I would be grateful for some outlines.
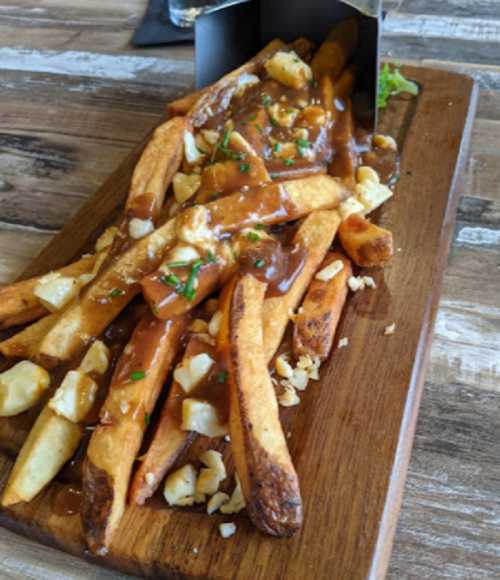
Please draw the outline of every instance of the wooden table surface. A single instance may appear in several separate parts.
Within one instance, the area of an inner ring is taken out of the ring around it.
[[[390,58],[473,74],[481,88],[461,202],[435,330],[431,358],[407,483],[388,576],[390,580],[432,578],[490,579],[498,576],[500,568],[500,353],[500,0],[395,0],[384,3],[388,14],[384,25],[383,54]],[[0,10],[0,283],[13,279],[161,116],[165,102],[191,86],[193,71],[191,46],[133,50],[128,41],[144,10],[146,0],[2,0]],[[0,529],[0,578],[48,578],[53,579],[124,578]]]

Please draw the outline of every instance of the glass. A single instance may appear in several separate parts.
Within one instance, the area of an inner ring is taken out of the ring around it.
[[[225,0],[169,0],[170,19],[174,25],[181,27],[192,27],[197,16],[211,8],[218,5],[223,4]]]

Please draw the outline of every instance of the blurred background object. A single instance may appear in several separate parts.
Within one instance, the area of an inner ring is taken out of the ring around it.
[[[169,0],[170,19],[173,24],[180,27],[186,28],[192,27],[197,16],[216,6],[224,3],[224,0]]]

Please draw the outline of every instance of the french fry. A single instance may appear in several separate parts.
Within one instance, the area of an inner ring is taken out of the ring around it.
[[[197,435],[194,431],[181,430],[182,412],[182,404],[187,395],[179,383],[173,380],[160,416],[154,436],[146,453],[137,470],[132,481],[130,494],[131,502],[141,505],[155,492],[165,475],[171,468],[184,449],[190,445]],[[203,352],[207,352],[210,356],[214,357],[213,347],[200,340],[197,336],[193,334],[188,343],[184,354],[183,361]]]
[[[324,74],[328,74],[334,82],[340,74],[345,65],[355,50],[358,43],[358,26],[356,18],[352,18],[341,22],[334,27],[320,47],[311,61],[311,65],[315,78],[319,79]]]
[[[352,274],[350,261],[341,254],[336,252],[329,252],[323,261],[315,277],[310,284],[300,309],[294,321],[293,344],[293,351],[295,356],[308,355],[325,360],[330,353],[339,319],[346,300],[348,287],[346,282]],[[335,271],[337,265],[340,269],[331,279],[327,278]],[[322,279],[317,278],[323,274]]]
[[[221,300],[222,320],[218,340],[218,347],[224,358],[230,390],[230,430],[232,451],[246,504],[246,508],[253,523],[262,531],[277,536],[289,536],[298,530],[302,521],[302,509],[298,478],[291,460],[280,421],[277,401],[267,366],[262,328],[263,307],[266,285],[249,274],[236,276],[224,291]]]
[[[392,232],[386,229],[372,223],[359,214],[356,213],[351,215],[340,224],[339,231],[339,238],[343,248],[349,256],[358,266],[365,267],[381,266],[393,256],[393,239]]]
[[[342,183],[328,176],[318,175],[307,178],[272,184],[236,193],[206,205],[189,208],[135,244],[95,280],[83,294],[78,302],[67,308],[41,341],[38,357],[46,365],[53,365],[70,358],[79,352],[88,340],[99,335],[140,290],[138,281],[158,267],[167,248],[173,245],[177,237],[194,236],[200,230],[193,227],[195,221],[198,228],[206,229],[209,224],[212,231],[218,233],[233,232],[259,223],[274,224],[297,219],[317,209],[337,207],[350,193]]]
[[[349,97],[353,89],[355,81],[355,69],[354,65],[350,65],[345,67],[340,75],[333,84],[333,98],[339,98],[344,100]]]
[[[284,295],[267,298],[264,303],[263,310],[263,324],[264,349],[268,363],[281,343],[288,323],[292,316],[293,311],[297,308],[311,280],[326,254],[336,234],[340,219],[336,211],[316,211],[306,218],[295,235],[294,242],[300,244],[307,252],[305,261],[302,270],[289,289]]]
[[[184,117],[174,117],[161,125],[155,130],[152,137],[146,146],[134,170],[125,209],[125,214],[119,227],[120,232],[116,237],[110,251],[108,263],[112,257],[122,253],[136,240],[144,237],[153,231],[168,188],[183,159],[184,143],[184,132],[190,128],[189,120]]]
[[[108,545],[125,509],[126,498],[132,467],[141,445],[144,433],[149,422],[149,418],[173,361],[180,346],[180,340],[189,318],[183,317],[170,321],[162,321],[148,314],[138,324],[115,369],[107,398],[101,410],[99,425],[93,433],[88,447],[83,474],[83,502],[82,522],[88,545],[94,551]]]
[[[183,116],[187,115],[189,111],[194,105],[201,96],[205,89],[200,89],[200,90],[187,94],[174,100],[167,104],[167,113],[171,119],[171,117],[179,116]]]
[[[0,329],[22,324],[35,320],[44,316],[48,313],[47,309],[41,304],[39,299],[34,294],[34,290],[42,277],[40,276],[25,280],[0,288]],[[76,277],[91,272],[96,261],[96,255],[90,255],[84,257],[77,261],[56,271],[60,276]]]
[[[72,457],[79,445],[83,432],[82,427],[58,415],[46,406],[39,415],[26,440],[17,458],[1,500],[3,507],[22,502],[30,501],[57,473],[64,464]]]
[[[354,121],[352,113],[352,106],[350,100],[346,104],[345,110],[337,113],[337,122],[338,126],[334,133],[333,146],[336,153],[332,162],[329,168],[329,174],[342,179],[349,187],[353,188],[356,182],[357,155],[353,146],[354,140]]]
[[[109,363],[109,351],[102,342],[96,341],[90,348],[77,371],[70,371],[56,391],[54,396],[44,407],[32,428],[17,458],[4,491],[1,502],[3,506],[30,501],[55,477],[65,463],[72,457],[79,445],[83,436],[83,422],[94,403],[100,377],[105,374]]]
[[[0,353],[8,358],[15,358],[30,359],[35,358],[37,353],[40,342],[47,333],[52,328],[59,317],[59,314],[50,314],[27,326],[26,328],[0,343]]]

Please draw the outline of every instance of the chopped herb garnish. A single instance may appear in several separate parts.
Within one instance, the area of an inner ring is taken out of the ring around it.
[[[219,191],[214,191],[216,192],[212,192],[211,197],[213,198],[217,197],[223,193]]]
[[[287,115],[288,114],[292,114],[294,113],[294,109],[292,108],[290,108],[286,110]]]
[[[174,274],[169,274],[160,277],[160,280],[163,284],[171,286],[175,288],[179,287],[182,283],[180,279]]]
[[[259,124],[255,124],[255,127],[258,132],[261,133],[264,131],[263,127]]]
[[[257,117],[256,114],[254,114],[249,117],[249,121],[255,121]]]
[[[259,230],[264,230],[266,226],[265,224],[259,223],[254,226],[254,229]]]
[[[218,373],[217,372],[216,378],[218,383],[222,383],[226,382],[226,381],[228,374],[226,371],[222,371]]]
[[[294,57],[293,62],[298,63],[301,61],[297,58],[295,58]]]
[[[271,105],[272,101],[271,97],[268,95],[263,95],[262,98],[263,103],[266,107]]]
[[[275,143],[273,147],[273,151],[276,152],[280,152],[282,147],[281,143]]]
[[[135,371],[131,373],[130,378],[132,381],[136,381],[141,380],[145,377],[145,372],[143,371]]]
[[[196,295],[195,284],[200,270],[203,264],[203,260],[199,259],[193,262],[189,276],[182,293],[184,297],[188,300],[192,301]]]
[[[230,137],[232,132],[231,130],[226,130],[225,132],[224,130],[223,138],[221,144],[221,148],[227,148],[229,144]]]
[[[283,163],[287,166],[291,166],[296,162],[292,159],[283,159]]]
[[[265,261],[263,258],[259,258],[254,262],[255,267],[260,269],[264,267],[265,263]]]
[[[279,125],[278,124],[276,120],[275,120],[271,115],[270,120],[271,125],[275,127]]]
[[[377,107],[382,108],[386,107],[389,98],[400,93],[408,93],[416,97],[420,89],[416,83],[408,80],[403,76],[397,67],[391,70],[387,62],[380,71],[379,78],[377,100]]]
[[[176,261],[168,263],[167,262],[167,267],[172,269],[185,267],[189,265],[189,263],[188,261],[178,260],[180,261]]]
[[[121,289],[117,288],[116,288],[112,290],[109,295],[111,298],[115,298],[121,296],[125,294],[125,291]]]
[[[250,169],[250,164],[246,163],[241,163],[239,167],[240,172],[243,173],[247,173]]]
[[[258,241],[260,240],[260,236],[256,233],[252,231],[247,234],[247,238],[248,240],[253,242]]]
[[[144,422],[147,427],[150,423],[151,418],[149,414],[147,413],[145,413],[144,418]]]
[[[206,263],[215,263],[217,260],[215,254],[210,250],[208,250],[205,260]]]
[[[301,148],[307,148],[311,147],[311,143],[307,140],[302,138],[298,138],[295,142],[298,147]]]
[[[314,79],[312,79],[309,81],[309,85],[313,88],[316,88],[318,85],[318,81]]]
[[[156,304],[152,304],[151,307],[151,309],[154,315],[156,316],[160,313],[160,309],[159,308]]]

